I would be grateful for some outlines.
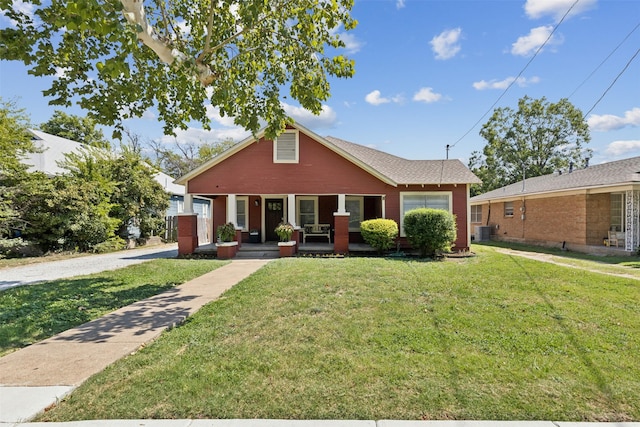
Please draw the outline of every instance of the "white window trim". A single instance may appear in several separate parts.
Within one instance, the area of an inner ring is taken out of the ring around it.
[[[404,196],[424,196],[435,195],[440,196],[444,195],[448,196],[448,202],[449,208],[448,210],[451,214],[453,209],[452,202],[452,197],[453,193],[450,191],[438,191],[434,192],[400,192],[400,237],[406,237],[404,230],[404,218],[405,214],[404,209]]]
[[[236,199],[236,203],[240,202],[244,202],[245,206],[245,228],[242,229],[242,231],[248,231],[249,213],[249,202],[248,204],[249,199],[248,196],[237,196]],[[237,225],[238,223],[237,219],[238,213],[237,209],[236,208],[236,217],[235,221]]]
[[[302,223],[301,218],[300,201],[305,200],[310,200],[314,202],[314,224],[318,224],[319,211],[318,196],[298,196],[296,199],[296,222],[299,227],[304,227],[305,224]]]
[[[277,136],[273,141],[273,163],[287,163],[291,164],[295,163],[299,163],[299,132],[297,129],[289,130],[285,130],[282,134],[295,134],[295,160],[280,160],[277,155],[278,151],[277,146],[278,140]]]
[[[364,197],[362,196],[346,196],[345,201],[358,201],[360,206],[359,205],[360,214],[361,216],[360,221],[364,221]],[[356,227],[349,227],[349,231],[352,232],[359,232],[360,230],[360,226]]]

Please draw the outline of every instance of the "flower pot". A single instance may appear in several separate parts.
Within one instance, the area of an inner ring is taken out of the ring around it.
[[[233,242],[228,242],[216,243],[217,251],[217,258],[225,260],[234,258],[236,254],[238,245],[238,241],[231,241]]]
[[[291,257],[295,255],[296,251],[296,242],[294,241],[289,241],[285,242],[278,242],[280,257]]]

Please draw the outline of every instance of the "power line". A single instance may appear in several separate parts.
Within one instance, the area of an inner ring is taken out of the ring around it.
[[[594,104],[584,115],[584,117],[585,117],[590,114],[593,110],[605,96],[608,92],[614,85],[621,76],[628,68],[633,60],[637,57],[640,52],[639,48],[635,53],[630,59],[625,66],[599,98]]]
[[[589,80],[601,67],[626,41],[640,26],[640,21],[626,36],[609,54],[580,84],[569,96],[568,99],[569,99]]]
[[[470,133],[493,109],[506,94],[511,87],[517,82],[524,72],[545,46],[550,40],[560,25],[575,6],[580,0],[576,0],[565,13],[558,23],[554,27],[549,35],[542,45],[540,45],[534,54],[527,63],[509,85],[508,85],[497,99],[489,108],[473,125],[466,133],[455,142],[453,144],[447,145],[447,153],[448,155],[448,150],[454,147]]]

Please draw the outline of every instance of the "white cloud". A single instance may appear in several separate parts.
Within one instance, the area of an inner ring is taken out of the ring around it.
[[[12,9],[27,16],[31,19],[34,19],[34,14],[35,8],[34,4],[29,2],[25,2],[21,0],[13,0],[12,5]],[[11,26],[13,27],[17,26],[17,22],[11,19],[6,18],[9,20]],[[6,17],[4,11],[0,11],[0,16]]]
[[[155,120],[157,117],[155,113],[153,111],[149,110],[144,110],[146,111],[142,114],[141,118],[147,120]]]
[[[224,117],[220,115],[219,108],[211,105],[206,105],[206,114],[209,119],[216,122],[223,126],[228,127],[235,127],[234,118],[227,116]]]
[[[413,96],[413,100],[419,102],[431,103],[436,102],[442,99],[442,95],[438,93],[435,93],[431,87],[423,87]]]
[[[199,128],[190,127],[185,130],[179,129],[174,130],[176,136],[164,136],[160,138],[160,141],[165,144],[173,144],[176,140],[182,143],[192,143],[198,145],[204,143],[208,143],[231,139],[235,141],[241,141],[251,134],[241,127],[218,129],[213,129],[209,131]]]
[[[404,8],[405,6],[405,1],[403,0],[397,0],[396,3],[396,8],[399,9]]]
[[[55,78],[62,78],[66,77],[66,73],[71,69],[67,67],[55,67]]]
[[[540,79],[539,77],[535,76],[529,79],[525,77],[520,77],[517,79],[511,76],[499,81],[495,79],[488,81],[483,80],[473,83],[473,87],[477,90],[498,89],[505,90],[509,85],[515,81],[515,85],[516,84],[521,87],[526,87],[531,84],[539,83]]]
[[[542,26],[531,29],[530,33],[528,35],[519,37],[516,42],[512,44],[511,54],[525,56],[533,55],[545,42],[549,37],[554,28],[550,26]],[[561,44],[562,40],[553,36],[547,41],[547,45]]]
[[[332,127],[336,123],[337,115],[333,109],[327,105],[322,105],[322,110],[318,116],[309,111],[301,107],[298,107],[283,103],[283,107],[286,113],[297,122],[301,123],[304,126],[312,129]]]
[[[381,92],[378,90],[374,90],[365,96],[365,101],[370,104],[375,106],[387,103],[404,103],[404,97],[401,93],[390,98],[381,96]]]
[[[527,0],[524,6],[525,11],[528,17],[532,19],[537,19],[546,16],[551,16],[558,22],[576,0]],[[592,8],[597,2],[597,0],[580,0],[573,8],[568,16],[574,16]]]
[[[391,100],[387,98],[381,97],[381,92],[378,90],[374,90],[365,96],[365,101],[370,104],[375,105],[380,105],[382,104],[391,102]]]
[[[435,54],[435,58],[445,60],[454,57],[461,49],[459,42],[462,32],[461,28],[455,28],[457,29],[446,30],[433,38],[430,42],[432,49]]]
[[[635,127],[640,126],[640,108],[637,107],[625,112],[623,117],[612,115],[591,115],[587,121],[591,131],[608,131],[620,129],[627,126]]]
[[[622,140],[620,141],[615,141],[609,144],[605,150],[606,154],[614,156],[620,156],[628,153],[634,151],[640,150],[640,140]]]
[[[346,51],[349,54],[357,53],[361,49],[363,44],[352,34],[343,32],[339,34],[340,39],[344,42]]]

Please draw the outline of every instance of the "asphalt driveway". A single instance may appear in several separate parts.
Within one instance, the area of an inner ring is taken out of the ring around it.
[[[175,258],[177,254],[177,244],[163,245],[146,249],[135,249],[116,252],[107,254],[91,255],[63,260],[39,263],[18,267],[0,270],[0,291],[9,288],[76,276],[96,273],[104,271],[117,269],[159,258]]]

